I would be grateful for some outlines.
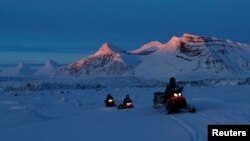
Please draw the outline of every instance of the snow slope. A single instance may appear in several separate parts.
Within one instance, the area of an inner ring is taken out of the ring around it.
[[[249,55],[250,51],[250,46],[246,44],[235,42],[228,40],[224,40],[213,37],[198,36],[184,33],[182,37],[173,36],[167,43],[162,43],[155,41],[150,42],[137,49],[130,51],[124,50],[117,46],[110,43],[104,43],[95,53],[70,64],[57,69],[51,62],[38,70],[34,75],[48,75],[52,74],[58,78],[65,77],[104,77],[108,76],[111,77],[122,76],[135,77],[145,79],[151,79],[167,81],[171,76],[184,80],[205,79],[237,77],[241,77],[250,76],[250,59]],[[2,75],[7,75],[12,76],[23,75],[27,76],[31,74],[31,70],[23,65],[19,65],[21,66],[1,72]]]
[[[150,42],[135,50],[130,51],[126,51],[114,45],[107,43],[103,44],[96,53],[64,67],[57,71],[56,76],[61,76],[65,75],[72,76],[83,76],[87,77],[92,76],[132,76],[145,79],[167,80],[171,77],[174,76],[180,79],[190,80],[195,79],[217,78],[218,77],[222,78],[235,77],[244,77],[250,75],[250,59],[249,55],[250,51],[250,46],[246,44],[225,40],[218,39],[214,37],[209,37],[193,35],[184,33],[182,37],[173,36],[167,43],[162,43],[155,41]]]
[[[155,79],[165,80],[172,76],[178,77],[182,79],[193,78],[204,78],[228,77],[235,76],[245,76],[250,74],[250,56],[249,58],[250,50],[250,46],[248,45],[230,41],[228,40],[221,40],[214,37],[207,37],[185,34],[181,37],[174,37],[166,44],[164,48],[160,49],[153,53],[144,57],[141,64],[136,68],[135,72],[135,76],[142,78]]]
[[[90,141],[103,140],[119,140],[123,141],[127,140],[136,141],[140,140],[149,141],[163,141],[167,140],[180,141],[207,141],[207,124],[250,124],[250,105],[249,100],[250,96],[248,93],[250,89],[249,85],[214,85],[197,87],[186,86],[183,93],[186,97],[189,104],[197,107],[197,113],[180,113],[169,115],[166,114],[164,108],[160,107],[156,109],[152,107],[153,92],[159,91],[163,91],[164,87],[155,85],[154,87],[118,87],[95,89],[70,89],[34,91],[1,91],[0,100],[0,141],[14,141],[18,140],[33,141],[58,141],[77,141],[86,140]],[[103,101],[109,91],[113,95],[117,104],[121,102],[126,94],[130,94],[135,106],[135,109],[121,110],[114,108],[105,108]]]

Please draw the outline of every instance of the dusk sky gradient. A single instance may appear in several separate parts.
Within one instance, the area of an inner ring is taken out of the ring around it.
[[[172,36],[180,36],[184,33],[218,37],[219,38],[250,44],[250,0],[190,0],[186,1],[182,0],[89,0],[0,0],[0,64],[15,64],[22,61],[29,63],[42,63],[48,59],[52,59],[60,63],[70,63],[95,52],[104,42],[110,42],[115,44],[126,50],[131,50],[139,47],[145,43],[156,40],[163,42],[167,42]]]

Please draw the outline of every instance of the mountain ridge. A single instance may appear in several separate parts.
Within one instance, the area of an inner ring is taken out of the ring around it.
[[[243,43],[236,42],[226,39],[224,40],[213,37],[200,36],[184,33],[181,37],[173,36],[168,42],[164,43],[157,41],[151,41],[134,50],[125,50],[118,46],[111,43],[103,43],[98,50],[94,53],[77,61],[71,63],[54,70],[53,77],[62,77],[66,76],[73,77],[88,77],[109,76],[107,77],[116,76],[126,76],[147,79],[165,80],[173,76],[186,79],[187,78],[198,78],[223,77],[242,76],[246,75],[249,76],[250,72],[250,45]],[[44,64],[44,68],[53,68],[54,64],[50,61]],[[23,68],[25,66],[20,63],[19,68]],[[46,73],[46,71],[51,72],[52,69],[41,71]],[[4,70],[1,74],[5,72]]]
[[[108,43],[103,43],[97,52],[84,58],[80,59],[80,60],[70,64],[58,70],[56,75],[64,75],[62,76],[68,75],[77,76],[98,75],[127,75],[131,73],[133,73],[133,69],[131,65],[126,63],[124,57],[126,58],[129,54],[124,50],[112,44]]]
[[[115,45],[108,43],[103,43],[97,52],[89,56],[71,64],[61,69],[56,73],[61,74],[68,74],[74,76],[99,76],[100,74],[108,76],[122,76],[127,75],[135,77],[153,79],[166,79],[172,76],[191,77],[196,75],[201,77],[208,76],[223,76],[237,74],[250,74],[250,57],[248,57],[248,53],[250,53],[250,49],[249,45],[228,40],[222,40],[215,37],[211,37],[199,36],[185,33],[180,37],[173,36],[168,42],[164,43],[157,41],[148,42],[139,48],[131,51],[124,50]]]
[[[194,76],[193,73],[199,74],[200,77],[204,77],[203,74],[210,75],[224,76],[228,75],[245,73],[249,74],[250,71],[249,66],[250,59],[247,55],[250,53],[250,49],[249,45],[244,44],[235,42],[228,40],[221,40],[214,37],[210,37],[198,36],[185,33],[182,37],[175,37],[174,42],[172,39],[166,44],[174,44],[174,46],[167,48],[162,49],[164,50],[159,50],[147,56],[141,65],[136,68],[135,75],[140,77],[155,78],[161,79],[162,76],[164,80],[170,76],[175,76],[190,77]],[[153,74],[151,76],[146,74]],[[148,67],[150,69],[144,69]]]

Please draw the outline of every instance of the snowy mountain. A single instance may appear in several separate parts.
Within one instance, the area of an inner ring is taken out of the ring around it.
[[[149,79],[167,80],[170,76],[180,77],[181,79],[198,78],[224,77],[230,77],[234,75],[243,76],[250,74],[250,58],[248,54],[250,53],[250,46],[245,44],[235,42],[228,40],[221,40],[214,37],[208,37],[192,35],[186,33],[181,37],[173,37],[165,44],[155,41],[150,42],[135,50],[129,51],[128,52],[111,44],[105,43],[101,47],[96,53],[60,69],[57,73],[57,75],[65,74],[73,76],[116,76],[126,75]]]
[[[173,37],[168,43],[164,44],[162,48],[144,57],[142,63],[136,67],[135,76],[145,78],[149,78],[167,80],[171,76],[178,76],[184,78],[193,77],[191,78],[197,77],[201,78],[206,77],[213,77],[222,76],[243,75],[250,74],[250,46],[248,45],[235,42],[228,40],[221,40],[214,37],[208,37],[198,36],[187,34],[185,34],[181,37]]]
[[[54,74],[59,67],[59,64],[56,62],[52,60],[47,60],[49,61],[45,62],[44,66],[43,66],[40,68],[34,73],[33,74],[33,75],[40,76],[50,76]]]
[[[104,43],[97,52],[92,55],[89,56],[78,61],[61,68],[56,72],[56,76],[86,76],[100,76],[104,75],[113,76],[117,76],[132,75],[134,72],[134,66],[136,66],[137,65],[139,60],[137,56],[133,56],[129,54],[124,50],[116,46],[109,43]]]
[[[26,64],[22,62],[20,62],[16,67],[7,69],[8,70],[3,70],[0,74],[2,76],[27,76],[33,74],[35,70],[31,68]]]
[[[223,40],[212,37],[208,37],[192,35],[186,33],[181,37],[173,37],[165,44],[155,41],[150,42],[135,50],[129,51],[128,52],[114,45],[107,43],[103,44],[96,53],[64,67],[63,67],[56,72],[56,76],[68,75],[71,76],[125,76],[123,75],[133,76],[141,78],[165,80],[172,76],[179,77],[183,79],[188,78],[192,78],[193,79],[198,78],[225,77],[231,76],[233,75],[242,76],[250,74],[250,58],[248,54],[250,53],[250,46],[248,45],[228,40]]]
[[[131,54],[143,55],[147,55],[152,53],[164,47],[164,44],[160,43],[162,42],[157,41],[154,41],[150,42],[146,44],[145,44],[141,47],[138,49],[130,51]]]

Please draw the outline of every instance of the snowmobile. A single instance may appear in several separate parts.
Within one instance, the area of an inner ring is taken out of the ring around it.
[[[114,99],[111,98],[109,99],[104,100],[106,107],[112,107],[116,106],[115,101],[114,103]]]
[[[193,107],[187,104],[185,97],[182,94],[181,90],[180,89],[176,89],[178,90],[173,91],[171,95],[167,98],[165,98],[165,96],[164,92],[158,92],[154,93],[154,99],[153,97],[154,106],[157,107],[158,105],[162,105],[165,106],[165,109],[167,113],[168,114],[182,111],[182,110],[193,113],[197,111],[196,110],[195,107]]]
[[[120,105],[116,108],[121,109],[125,109],[134,108],[134,106],[131,100],[128,100],[122,104],[118,104]]]

